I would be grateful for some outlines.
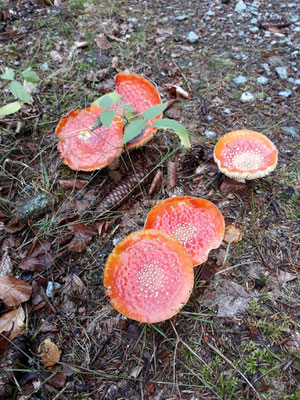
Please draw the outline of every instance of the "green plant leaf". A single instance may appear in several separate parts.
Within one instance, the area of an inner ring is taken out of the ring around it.
[[[21,108],[23,103],[21,102],[16,101],[8,104],[0,108],[0,116],[2,116],[12,114],[16,112]]]
[[[103,125],[107,128],[110,126],[114,119],[116,114],[115,111],[111,110],[105,110],[101,113],[100,118],[100,119]]]
[[[30,95],[23,87],[18,81],[12,81],[10,85],[10,89],[13,95],[20,100],[26,103],[30,104],[32,100],[32,98]]]
[[[156,117],[163,112],[166,108],[168,104],[169,103],[161,103],[163,104],[158,104],[150,107],[146,109],[143,113],[143,115],[146,120],[150,120]]]
[[[23,77],[27,82],[36,83],[40,82],[40,79],[38,75],[33,71],[30,68],[22,72],[22,75]]]
[[[5,72],[0,76],[0,78],[7,80],[13,80],[14,78],[14,74],[15,76],[14,70],[10,68],[6,68]]]
[[[122,98],[123,97],[116,92],[112,92],[102,96],[94,101],[93,104],[97,104],[100,107],[106,109],[110,107],[110,106],[119,102]]]
[[[123,137],[122,144],[124,144],[133,139],[140,134],[142,130],[146,127],[147,123],[145,120],[135,120],[129,124],[128,125],[125,130]]]
[[[174,131],[179,137],[181,141],[181,144],[186,147],[191,147],[190,142],[188,136],[188,132],[184,126],[175,120],[174,120],[166,118],[162,119],[158,119],[151,125],[160,129],[166,129],[164,130],[170,129]]]

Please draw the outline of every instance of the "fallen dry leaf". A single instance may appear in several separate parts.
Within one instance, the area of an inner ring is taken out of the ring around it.
[[[107,39],[106,35],[104,34],[100,34],[95,37],[95,41],[97,45],[100,50],[105,50],[111,47],[112,45]]]
[[[60,361],[61,351],[56,344],[51,341],[51,339],[46,339],[39,345],[38,352],[41,358],[42,363],[46,366],[52,366],[56,364]]]
[[[233,225],[228,225],[225,229],[224,241],[227,243],[236,243],[240,241],[242,239],[242,235],[241,230]]]
[[[86,186],[89,182],[88,180],[72,179],[65,180],[61,179],[59,179],[58,182],[60,186],[64,189],[68,190],[72,190],[74,189],[79,190]]]
[[[66,380],[66,373],[64,372],[57,372],[52,378],[48,380],[49,384],[50,384],[56,388],[60,388],[65,384]],[[53,373],[52,370],[51,373]]]
[[[23,330],[25,326],[25,314],[23,309],[21,305],[18,308],[6,313],[0,317],[0,333],[3,333],[8,339],[12,340],[20,334]]]
[[[50,268],[54,259],[54,253],[50,249],[51,245],[49,241],[43,240],[45,241],[34,240],[32,244],[27,251],[26,256],[19,265],[19,268],[26,270],[40,272],[47,268]]]
[[[0,297],[7,306],[12,307],[17,307],[21,303],[26,301],[30,298],[32,291],[32,287],[26,282],[18,279],[12,276],[8,275],[0,278]]]
[[[65,281],[65,286],[63,290],[64,295],[65,294],[75,293],[80,296],[85,288],[85,286],[81,279],[80,279],[78,275],[74,274],[68,275]]]
[[[5,251],[2,256],[2,258],[0,264],[0,277],[3,277],[7,275],[12,275],[13,267],[8,251]]]
[[[3,227],[6,232],[10,233],[14,233],[19,232],[23,230],[27,224],[19,224],[19,222],[17,218],[16,218],[8,225],[6,225]]]
[[[175,187],[177,184],[177,167],[176,163],[172,162],[173,161],[168,161],[167,168],[168,173],[167,184],[167,189],[168,191]]]
[[[153,194],[153,192],[157,190],[158,187],[161,183],[163,179],[163,175],[161,170],[159,169],[157,169],[156,173],[153,179],[150,187],[148,193],[149,195]]]
[[[243,183],[237,182],[229,178],[225,178],[220,187],[220,191],[225,194],[227,194],[231,192],[238,192],[243,191],[248,189],[248,187]]]
[[[82,223],[78,223],[80,224],[74,224],[72,228],[75,235],[71,242],[68,245],[68,249],[71,251],[79,253],[83,252],[86,248],[86,246],[92,239],[92,237],[97,235],[97,231],[94,229],[89,227]]]
[[[207,290],[201,300],[201,304],[207,307],[218,305],[218,311],[217,315],[220,317],[228,317],[232,318],[241,313],[245,312],[248,308],[251,297],[242,286],[230,280],[220,279],[217,283],[213,283],[212,288]]]

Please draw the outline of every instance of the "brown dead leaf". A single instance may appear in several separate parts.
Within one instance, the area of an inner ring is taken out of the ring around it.
[[[148,193],[150,195],[155,191],[156,191],[158,187],[161,183],[163,179],[163,175],[161,170],[159,169],[157,169],[156,173],[153,179],[150,187]]]
[[[48,383],[56,388],[60,388],[65,384],[66,380],[66,373],[64,372],[57,372],[52,378],[48,380]],[[53,373],[52,370],[51,373]]]
[[[242,234],[241,230],[233,225],[228,225],[225,229],[224,241],[227,243],[235,243],[239,242],[242,238]]]
[[[3,333],[8,339],[12,340],[20,334],[23,330],[25,326],[24,319],[25,321],[25,314],[23,309],[21,305],[18,308],[6,313],[0,317],[0,333],[4,332]]]
[[[46,366],[52,366],[56,364],[60,361],[61,351],[56,344],[51,341],[51,339],[46,339],[39,345],[38,352],[41,358],[42,363]]]
[[[107,38],[105,34],[100,34],[95,37],[95,41],[100,50],[105,50],[111,47],[111,43],[107,40]]]
[[[7,306],[12,307],[17,307],[21,303],[26,301],[30,298],[32,291],[32,287],[26,282],[18,279],[12,276],[8,275],[0,278],[0,297]]]
[[[237,182],[231,179],[227,178],[222,182],[222,183],[220,187],[220,191],[225,194],[227,194],[231,192],[238,192],[242,191],[247,190],[247,186],[243,183]],[[216,165],[215,163],[214,165]]]
[[[7,275],[12,275],[13,267],[8,251],[5,251],[2,256],[2,258],[0,264],[0,277],[3,277]]]
[[[175,187],[177,184],[177,167],[176,163],[172,162],[173,161],[168,161],[167,168],[168,173],[167,184],[167,189],[168,191]]]
[[[54,253],[50,250],[51,244],[47,240],[42,241],[35,239],[32,244],[27,251],[26,256],[19,265],[20,268],[26,270],[40,272],[47,268],[50,268],[54,259]]]
[[[14,233],[19,232],[23,230],[27,224],[19,224],[19,222],[17,218],[15,218],[12,223],[11,223],[8,225],[6,225],[3,227],[6,232],[10,233]]]
[[[76,293],[77,295],[81,295],[83,291],[85,288],[85,286],[81,279],[80,279],[78,275],[74,274],[70,274],[70,275],[66,277],[64,290],[63,291],[64,294]]]
[[[72,190],[74,189],[79,190],[86,186],[89,182],[88,180],[72,179],[65,180],[61,179],[59,179],[58,182],[60,186],[64,189],[68,190]]]
[[[91,241],[92,237],[97,235],[97,231],[93,228],[89,227],[82,223],[80,223],[72,226],[73,231],[75,235],[71,242],[68,245],[68,249],[71,251],[79,253],[83,252],[86,248],[86,245]]]
[[[181,116],[181,107],[177,106],[173,106],[175,107],[169,108],[169,109],[165,111],[165,115],[169,118],[177,120],[179,120]]]

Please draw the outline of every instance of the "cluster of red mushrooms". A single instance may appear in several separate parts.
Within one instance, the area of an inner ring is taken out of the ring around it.
[[[152,208],[147,217],[144,229],[130,234],[117,245],[108,258],[104,272],[104,285],[113,307],[128,318],[147,323],[159,322],[170,318],[180,311],[189,299],[194,283],[194,268],[206,261],[211,250],[219,247],[223,239],[225,226],[223,216],[215,205],[207,200],[186,196],[165,199]],[[162,103],[158,91],[149,81],[140,76],[127,73],[121,73],[116,76],[116,92],[122,96],[122,101],[111,108],[118,112],[110,128],[103,127],[95,129],[90,128],[103,110],[95,104],[83,110],[71,111],[69,115],[60,121],[56,130],[56,135],[59,139],[58,148],[64,163],[74,170],[92,171],[107,166],[110,159],[119,157],[122,151],[123,124],[121,114],[120,104],[130,103],[137,113],[143,113],[148,107]],[[240,130],[231,132],[221,137],[214,149],[214,158],[221,172],[229,177],[241,182],[265,176],[275,169],[277,162],[277,148],[265,135],[249,130]],[[127,144],[128,149],[138,147],[150,140],[157,130],[151,125],[160,115],[150,121],[140,135]]]

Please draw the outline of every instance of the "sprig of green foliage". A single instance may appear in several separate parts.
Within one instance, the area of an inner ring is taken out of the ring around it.
[[[5,105],[0,108],[0,116],[12,114],[20,110],[24,103],[28,104],[32,104],[32,98],[31,94],[33,90],[39,82],[40,80],[39,76],[33,71],[29,68],[21,73],[22,77],[24,80],[23,85],[17,80],[15,80],[15,71],[10,68],[6,68],[5,72],[0,76],[1,79],[6,80],[9,85],[9,89],[10,91],[17,101],[12,102]]]
[[[124,135],[123,136],[122,144],[125,144],[129,142],[139,135],[146,127],[149,122],[164,112],[168,104],[169,103],[163,103],[152,106],[148,108],[141,114],[137,113],[130,103],[119,105],[118,110],[122,111],[122,116],[115,111],[109,109],[111,106],[120,102],[122,98],[117,92],[111,92],[95,100],[93,103],[104,109],[99,118],[94,123],[90,129],[95,129],[100,127],[103,125],[108,129],[117,114],[125,121]],[[188,132],[184,126],[177,121],[166,118],[160,118],[150,124],[151,126],[160,129],[171,130],[175,132],[181,140],[181,144],[185,147],[190,147],[190,142],[188,136]]]

